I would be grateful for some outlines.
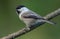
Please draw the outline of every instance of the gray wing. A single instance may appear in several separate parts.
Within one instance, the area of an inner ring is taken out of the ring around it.
[[[28,18],[39,19],[45,19],[36,13],[32,11],[28,11],[27,13],[30,13],[23,16],[24,18]]]
[[[39,19],[37,16],[33,15],[28,15],[30,16],[24,16],[24,18],[30,18]]]

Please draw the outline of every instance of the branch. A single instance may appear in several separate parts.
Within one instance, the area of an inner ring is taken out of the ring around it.
[[[31,25],[29,28],[31,29],[29,30],[26,28],[22,28],[22,29],[18,31],[13,33],[1,38],[0,39],[13,39],[23,35],[31,31],[36,28],[45,23],[46,22],[40,22],[42,23],[38,23]],[[60,8],[56,10],[57,11],[52,12],[44,17],[46,20],[49,20],[59,15],[60,15]]]

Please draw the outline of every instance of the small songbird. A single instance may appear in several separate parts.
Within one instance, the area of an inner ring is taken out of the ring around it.
[[[25,23],[27,28],[31,25],[38,21],[39,19],[39,22],[46,22],[52,24],[56,24],[54,23],[49,20],[44,19],[43,17],[37,14],[35,14],[37,13],[29,9],[23,5],[21,5],[17,7],[16,10],[17,13],[20,19]]]

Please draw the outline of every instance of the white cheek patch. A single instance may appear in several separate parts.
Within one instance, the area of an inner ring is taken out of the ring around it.
[[[21,9],[18,9],[18,11],[21,11]]]

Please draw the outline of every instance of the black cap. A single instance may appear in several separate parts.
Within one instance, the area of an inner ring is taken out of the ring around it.
[[[26,7],[24,5],[20,5],[15,9],[21,9],[22,7]]]

